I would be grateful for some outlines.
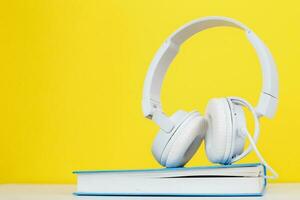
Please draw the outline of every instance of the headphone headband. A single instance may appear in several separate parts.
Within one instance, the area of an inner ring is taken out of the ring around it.
[[[256,112],[258,116],[262,116],[273,117],[276,111],[278,100],[278,78],[275,63],[269,50],[259,38],[247,27],[238,21],[224,17],[206,17],[201,19],[195,20],[181,27],[164,42],[153,59],[147,74],[144,84],[143,101],[142,103],[144,116],[153,120],[160,125],[160,127],[168,132],[173,128],[169,121],[168,117],[163,114],[160,101],[160,97],[162,82],[166,73],[166,72],[179,50],[180,45],[195,34],[202,31],[213,27],[226,26],[238,28],[245,31],[248,39],[256,51],[262,68],[263,76],[263,85],[258,104],[256,108]]]

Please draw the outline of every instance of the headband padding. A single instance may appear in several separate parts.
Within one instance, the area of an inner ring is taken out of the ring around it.
[[[224,97],[219,99],[211,99],[207,105],[205,118],[207,119],[208,123],[208,127],[207,132],[205,138],[205,144],[206,154],[208,158],[211,162],[216,163],[225,164],[227,159],[230,154],[232,139],[232,126],[231,111],[227,101]]]

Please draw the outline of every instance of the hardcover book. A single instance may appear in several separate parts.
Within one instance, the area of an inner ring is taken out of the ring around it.
[[[234,165],[198,167],[182,168],[169,168],[157,169],[135,170],[116,170],[76,171],[72,172],[77,176],[77,192],[73,193],[76,195],[99,196],[262,196],[266,186],[266,170],[263,164],[234,164]]]

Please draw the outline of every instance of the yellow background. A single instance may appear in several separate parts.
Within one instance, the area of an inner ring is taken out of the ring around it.
[[[158,129],[152,122],[143,118],[141,110],[141,98],[143,83],[149,64],[160,44],[176,29],[190,20],[210,15],[221,15],[234,18],[246,24],[260,36],[271,50],[278,66],[280,82],[280,101],[277,115],[273,120],[262,119],[261,135],[258,145],[264,156],[281,176],[276,182],[293,182],[300,181],[299,115],[300,109],[299,81],[300,33],[300,3],[294,0],[274,1],[192,0],[181,1],[143,0],[112,1],[94,0],[43,0],[26,0],[22,1],[2,1],[0,8],[0,67],[0,114],[0,183],[75,183],[75,178],[71,171],[79,169],[116,169],[155,168],[159,166],[152,157],[150,150],[153,139]],[[217,28],[199,34],[183,45],[181,51],[168,73],[164,84],[162,98],[165,110],[169,115],[179,109],[192,110],[196,108],[203,114],[209,98],[234,95],[243,97],[256,104],[261,86],[261,74],[259,64],[254,51],[241,31],[228,28]],[[188,166],[209,165],[202,147]],[[251,162],[258,161],[253,153],[241,162]]]

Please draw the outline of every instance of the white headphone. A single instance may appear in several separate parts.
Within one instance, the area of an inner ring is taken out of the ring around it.
[[[278,77],[274,61],[269,50],[258,37],[247,27],[238,21],[224,17],[207,17],[193,21],[181,27],[165,41],[156,54],[150,66],[144,83],[143,100],[142,104],[144,116],[154,121],[161,128],[153,144],[152,151],[155,158],[161,165],[168,167],[177,167],[184,166],[192,157],[197,150],[203,140],[205,140],[206,153],[209,160],[214,163],[226,164],[230,164],[246,156],[253,148],[264,163],[267,165],[258,151],[255,145],[259,134],[259,117],[265,116],[270,118],[274,116],[278,102]],[[258,104],[255,109],[247,101],[237,97],[219,98],[215,98],[210,100],[207,107],[205,116],[203,117],[196,111],[190,112],[178,111],[170,117],[164,114],[162,108],[160,101],[160,93],[163,79],[170,64],[175,57],[181,44],[198,32],[217,26],[224,26],[235,27],[245,31],[247,37],[255,49],[259,58],[263,73],[263,85]],[[252,113],[255,119],[255,131],[253,139],[247,131],[244,113],[242,107],[247,107]],[[251,145],[244,152],[245,136],[249,137]]]

